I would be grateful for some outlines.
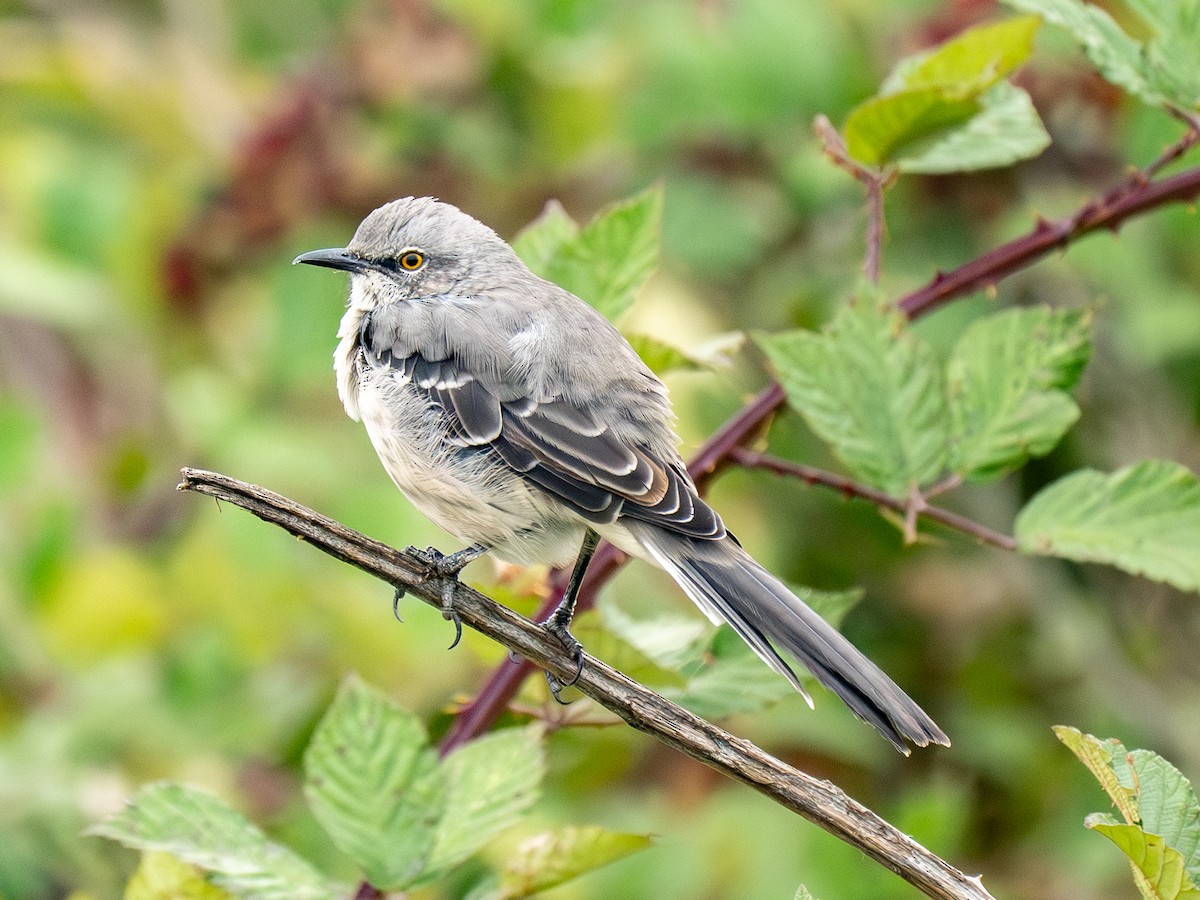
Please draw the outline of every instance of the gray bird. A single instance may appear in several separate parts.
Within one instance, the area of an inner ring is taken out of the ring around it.
[[[726,529],[719,515],[700,498],[679,454],[667,391],[614,326],[583,300],[532,273],[497,233],[451,205],[429,198],[402,198],[369,213],[345,249],[315,250],[294,261],[350,272],[349,306],[340,324],[335,362],[338,391],[349,417],[363,422],[388,475],[413,504],[443,529],[473,546],[438,561],[443,571],[453,573],[484,551],[518,564],[577,562],[568,595],[546,624],[583,663],[581,650],[567,630],[578,585],[599,535],[626,552],[663,568],[714,623],[726,622],[770,666],[813,703],[778,648],[793,657],[904,754],[913,745],[950,744],[943,731],[892,680],[751,557]]]

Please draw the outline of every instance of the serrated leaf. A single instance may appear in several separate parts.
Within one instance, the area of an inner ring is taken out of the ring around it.
[[[1171,461],[1149,460],[1130,465],[1109,476],[1094,470],[1081,470],[1055,482],[1038,493],[1019,514],[1014,527],[1017,540],[1025,552],[1090,562],[1101,562],[1188,590],[1200,590],[1200,478],[1184,467]]]
[[[949,435],[940,368],[930,347],[905,329],[901,317],[893,312],[881,312],[862,300],[854,306],[843,307],[823,332],[796,331],[755,338],[771,361],[791,404],[859,479],[897,495],[906,494],[912,486],[932,482],[942,471]]]
[[[611,320],[615,320],[634,302],[637,292],[656,266],[660,247],[660,228],[663,198],[661,188],[652,188],[602,211],[581,230],[571,235],[572,224],[560,207],[548,207],[539,220],[518,239],[518,250],[536,273],[570,291],[593,306]]]
[[[879,94],[851,110],[843,131],[849,155],[866,164],[875,166],[893,159],[902,148],[978,118],[989,105],[980,96],[1028,59],[1040,19],[1034,15],[971,28],[934,49],[903,60],[884,84]],[[1010,93],[1000,92],[991,97],[992,114],[956,140],[951,148],[935,150],[929,147],[907,157],[910,171],[957,171],[1003,164],[988,159],[1025,158],[1045,146],[1032,150],[1041,125],[1035,113],[1030,124],[1031,105],[1024,105]],[[986,146],[986,138],[994,138],[994,129],[1005,122],[1019,127],[1011,136],[1002,133],[995,149]],[[955,153],[961,154],[962,163],[955,163]]]
[[[1147,832],[1135,825],[1118,822],[1106,814],[1092,814],[1085,819],[1085,826],[1106,836],[1124,852],[1134,866],[1135,874],[1140,876],[1138,886],[1143,896],[1152,900],[1200,900],[1200,892],[1187,874],[1181,854],[1167,844],[1161,836]]]
[[[1042,15],[1046,20],[1069,31],[1082,46],[1085,54],[1107,80],[1154,106],[1170,102],[1194,109],[1200,102],[1200,60],[1196,51],[1200,36],[1200,4],[1195,0],[1134,0],[1133,5],[1156,34],[1145,43],[1127,34],[1108,13],[1098,6],[1074,0],[1005,0],[1013,8]]]
[[[1090,354],[1090,313],[1074,311],[1053,311],[1046,307],[1010,310],[986,317],[970,326],[955,345],[947,365],[946,386],[950,403],[952,427],[949,469],[975,481],[996,478],[1034,457],[1048,453],[1078,418],[1078,408],[1066,391],[1075,383]]]
[[[597,826],[569,827],[537,835],[523,841],[505,864],[501,874],[502,896],[509,900],[531,896],[649,847],[652,841],[648,835],[611,832]]]
[[[547,202],[542,212],[513,239],[512,247],[534,274],[546,277],[550,261],[559,253],[564,245],[576,238],[579,232],[579,227],[558,201],[553,199]]]
[[[212,794],[193,788],[164,782],[145,785],[125,809],[88,829],[88,834],[109,838],[136,850],[164,852],[213,874],[213,882],[237,897],[246,900],[332,900],[346,896],[346,887],[329,883],[305,860],[280,844],[271,841],[255,826]]]
[[[1135,750],[1130,754],[1137,777],[1138,805],[1141,825],[1146,831],[1161,836],[1169,846],[1180,853],[1189,876],[1193,882],[1200,883],[1200,806],[1192,783],[1174,766],[1161,756],[1148,750]]]
[[[441,762],[440,774],[446,786],[445,810],[437,828],[436,842],[428,860],[426,876],[421,881],[428,881],[471,856],[501,831],[519,821],[522,813],[537,800],[545,770],[545,758],[541,728],[535,726],[527,728],[511,728],[481,737],[458,748]]]
[[[305,794],[313,813],[336,845],[360,866],[370,882],[380,889],[397,890],[412,884],[420,875],[434,847],[438,822],[445,804],[445,793],[434,753],[420,721],[353,675],[345,680],[316,730],[305,754]]]
[[[1143,53],[1149,68],[1148,79],[1156,90],[1182,107],[1200,108],[1200,18],[1200,0],[1130,0],[1130,6],[1139,13],[1155,33],[1155,38],[1146,44]]]
[[[182,861],[168,853],[158,852],[145,852],[142,856],[137,869],[126,886],[122,900],[229,900],[233,895],[209,881],[198,867]]]
[[[1114,760],[1125,760],[1127,752],[1123,745],[1114,739],[1103,740],[1069,726],[1053,726],[1054,734],[1093,774],[1127,821],[1131,823],[1139,821],[1139,813],[1135,791],[1131,785],[1125,784],[1114,770]]]
[[[921,174],[938,174],[981,170],[1002,167],[1037,156],[1050,144],[1051,140],[1027,92],[1007,82],[1000,82],[978,98],[979,110],[963,123],[906,146],[892,160],[900,171]]]

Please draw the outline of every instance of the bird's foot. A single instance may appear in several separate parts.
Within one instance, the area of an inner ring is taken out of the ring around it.
[[[409,545],[406,552],[419,558],[431,568],[434,574],[448,578],[456,578],[462,570],[471,562],[487,553],[490,549],[482,545],[476,544],[447,555],[433,547],[427,547],[424,551]]]
[[[548,686],[556,702],[565,705],[570,701],[564,701],[560,695],[563,688],[575,685],[582,673],[584,664],[583,645],[568,631],[569,617],[559,615],[558,609],[540,626],[546,631],[557,638],[567,651],[575,664],[575,671],[570,680],[563,682],[547,670],[545,674]]]
[[[448,649],[452,649],[458,645],[462,636],[462,623],[453,606],[453,598],[459,573],[471,562],[488,552],[488,548],[477,544],[444,556],[437,548],[429,547],[422,551],[410,546],[406,551],[418,557],[428,565],[434,574],[446,579],[442,585],[442,596],[441,611],[443,618],[453,623],[455,628],[455,636]],[[397,602],[401,594],[397,593]]]

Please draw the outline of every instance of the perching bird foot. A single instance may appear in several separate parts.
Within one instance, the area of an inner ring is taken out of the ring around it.
[[[462,625],[459,617],[453,608],[453,597],[459,573],[471,562],[488,552],[488,548],[482,545],[476,544],[448,555],[442,554],[437,548],[429,547],[423,551],[411,546],[407,548],[407,552],[420,558],[432,569],[433,573],[443,578],[441,612],[443,617],[455,625],[455,637],[447,649],[452,649],[458,645],[462,636]],[[396,598],[397,602],[400,594]]]
[[[557,638],[562,644],[575,663],[575,671],[570,680],[563,682],[547,670],[544,674],[551,693],[556,702],[566,706],[569,701],[562,700],[560,694],[563,688],[575,685],[582,673],[584,664],[583,645],[568,631],[569,616],[560,615],[560,607],[540,626],[546,631]]]

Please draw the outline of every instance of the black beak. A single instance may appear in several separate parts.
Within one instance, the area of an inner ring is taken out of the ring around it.
[[[360,272],[371,267],[371,263],[340,248],[313,250],[302,254],[293,259],[293,264],[303,263],[345,271],[353,273]]]

